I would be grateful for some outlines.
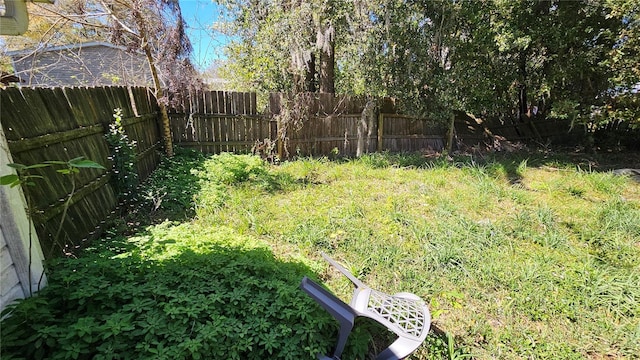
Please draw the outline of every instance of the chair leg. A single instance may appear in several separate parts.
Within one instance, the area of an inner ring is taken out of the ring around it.
[[[333,353],[333,359],[339,359],[343,351],[347,341],[348,337],[352,330],[353,326],[347,323],[344,323],[340,326],[338,338],[338,343],[337,343]]]
[[[356,315],[354,311],[346,304],[327,290],[305,276],[302,281],[301,288],[322,307],[327,311],[338,321],[340,325],[338,341],[332,356],[333,359],[339,359],[343,351],[350,333],[353,328]]]
[[[358,288],[363,288],[367,287],[364,283],[354,276],[354,275],[341,265],[326,254],[325,253],[321,253],[321,254],[326,261],[327,261],[336,268],[344,275]]]

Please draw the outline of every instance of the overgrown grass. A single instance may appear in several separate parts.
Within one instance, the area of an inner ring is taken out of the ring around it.
[[[369,285],[389,293],[411,291],[429,301],[435,329],[412,359],[493,358],[636,358],[640,352],[640,186],[628,179],[571,161],[571,156],[549,158],[535,153],[477,159],[468,157],[429,160],[417,155],[373,154],[354,160],[302,159],[271,167],[255,157],[224,154],[206,158],[190,154],[183,165],[178,157],[150,180],[151,194],[162,194],[169,189],[153,213],[191,215],[195,218],[149,226],[130,237],[117,230],[78,259],[61,259],[50,278],[50,286],[38,297],[22,302],[2,325],[2,356],[54,356],[160,358],[159,350],[168,358],[313,358],[317,351],[327,352],[335,339],[335,323],[297,288],[303,274],[320,278],[345,300],[352,294],[349,282],[329,269],[319,258],[320,250],[331,254]],[[381,341],[378,330],[363,322],[351,340],[345,359],[366,358]]]
[[[414,358],[447,358],[466,353],[478,358],[579,358],[605,356],[633,357],[640,353],[640,187],[630,180],[604,172],[588,171],[564,160],[517,156],[485,159],[480,162],[470,158],[430,161],[414,156],[369,155],[353,161],[333,162],[322,159],[304,159],[284,164],[241,185],[223,187],[225,202],[217,207],[203,206],[198,209],[198,221],[213,224],[227,224],[245,235],[262,239],[275,249],[286,248],[316,260],[321,250],[343,261],[367,283],[388,292],[411,291],[430,301],[436,327],[446,333],[430,339]],[[351,289],[346,280],[327,275],[327,284],[347,299]],[[275,178],[280,187],[263,186]],[[457,346],[450,352],[449,345],[453,340]]]

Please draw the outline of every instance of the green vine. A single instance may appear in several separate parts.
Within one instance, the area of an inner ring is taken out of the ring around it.
[[[131,198],[138,183],[138,175],[135,166],[136,152],[135,154],[136,142],[127,137],[123,124],[122,109],[114,109],[114,120],[109,126],[109,130],[106,136],[106,140],[110,148],[112,154],[109,158],[113,164],[113,174],[111,178],[111,183],[120,201]]]

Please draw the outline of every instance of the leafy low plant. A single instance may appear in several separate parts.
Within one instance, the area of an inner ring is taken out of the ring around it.
[[[114,110],[114,121],[109,125],[109,129],[105,137],[110,149],[111,153],[110,159],[113,163],[112,170],[113,172],[110,180],[119,199],[124,200],[131,199],[138,184],[138,174],[135,167],[135,162],[136,156],[135,149],[136,143],[127,137],[122,121],[122,110],[118,108]]]
[[[436,333],[434,332],[429,335],[425,341],[425,347],[427,348],[431,358],[434,358],[450,360],[460,360],[473,358],[470,354],[466,353],[464,349],[456,346],[454,337],[449,333]]]
[[[161,163],[151,176],[144,183],[137,192],[138,208],[133,211],[142,212],[139,217],[148,219],[150,214],[161,221],[165,219],[176,220],[182,220],[192,217],[195,213],[195,198],[201,188],[197,172],[201,169],[206,158],[201,152],[177,147],[175,151],[175,156],[170,158],[166,157],[162,159]]]
[[[150,228],[147,234],[129,238],[118,238],[130,250],[116,253],[99,243],[78,259],[62,259],[57,262],[49,279],[49,285],[36,297],[24,300],[6,311],[12,315],[2,322],[2,359],[22,358],[39,359],[117,359],[257,359],[272,358],[291,359],[312,358],[318,353],[328,351],[335,328],[333,321],[298,288],[301,277],[311,272],[305,264],[276,259],[267,247],[249,238],[239,236],[229,229],[185,224],[177,226],[167,223]]]

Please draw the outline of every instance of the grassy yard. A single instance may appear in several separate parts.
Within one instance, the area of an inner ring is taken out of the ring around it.
[[[304,274],[318,279],[346,300],[352,289],[347,280],[331,270],[318,254],[325,252],[341,262],[368,285],[388,293],[411,291],[429,302],[433,320],[432,333],[412,359],[494,358],[499,359],[538,358],[576,359],[638,358],[640,353],[640,184],[606,171],[604,160],[534,153],[482,158],[428,159],[418,155],[368,155],[356,160],[300,159],[273,167],[252,156],[221,155],[209,157],[187,152],[166,163],[142,188],[139,207],[78,259],[63,259],[54,264],[49,287],[39,296],[21,303],[2,325],[2,358],[180,358],[313,358],[318,351],[329,352],[337,325],[297,288]],[[351,339],[344,359],[364,359],[384,341],[377,327],[362,321]],[[157,222],[142,226],[150,213]]]

